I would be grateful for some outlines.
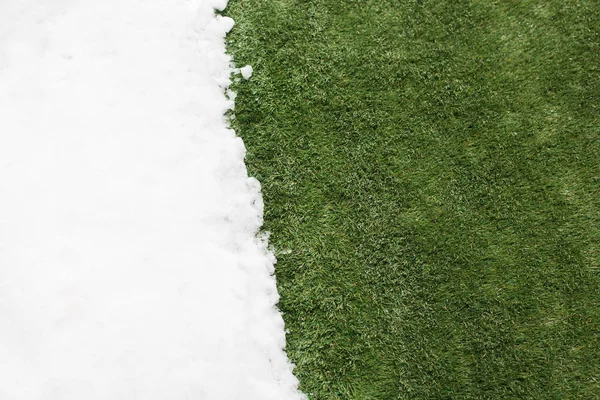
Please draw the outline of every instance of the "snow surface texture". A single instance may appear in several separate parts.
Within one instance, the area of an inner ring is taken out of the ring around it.
[[[230,58],[225,55],[224,36],[233,25],[232,19],[215,16],[213,8],[224,9],[226,1],[204,0],[0,0],[0,400],[56,400],[302,399],[284,351],[285,341],[283,320],[274,306],[278,299],[273,273],[274,257],[255,235],[262,223],[262,202],[259,183],[246,175],[243,142],[229,129],[224,113],[234,105],[222,92],[229,84]]]

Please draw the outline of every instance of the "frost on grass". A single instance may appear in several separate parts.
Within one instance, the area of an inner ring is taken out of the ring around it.
[[[213,8],[224,9],[227,1],[186,2],[182,1],[92,0],[55,1],[0,2],[0,210],[0,400],[161,399],[300,399],[297,382],[283,350],[285,343],[283,321],[275,307],[278,297],[272,272],[274,260],[265,240],[255,237],[262,223],[262,201],[259,182],[246,176],[244,144],[227,125],[224,114],[234,103],[223,94],[230,82],[230,58],[225,53],[224,36],[234,25],[230,18],[215,16]]]

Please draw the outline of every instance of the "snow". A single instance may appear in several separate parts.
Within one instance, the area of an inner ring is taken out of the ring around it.
[[[273,272],[274,257],[267,249],[266,238],[255,238],[262,223],[263,205],[258,181],[248,177],[244,162],[244,144],[228,126],[224,113],[233,106],[234,95],[223,95],[229,81],[231,60],[225,53],[224,36],[233,26],[233,20],[213,14],[226,6],[226,0],[5,0],[0,2],[0,395],[1,400],[152,400],[207,399],[284,400],[305,398],[297,390],[297,381],[284,352],[285,340],[283,321],[275,306],[278,299]]]
[[[252,66],[248,65],[246,66],[241,68],[240,71],[242,75],[243,78],[247,80],[251,77],[253,73],[253,69]]]

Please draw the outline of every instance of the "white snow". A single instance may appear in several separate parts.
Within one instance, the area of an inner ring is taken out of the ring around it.
[[[253,73],[253,69],[252,66],[248,65],[239,69],[241,73],[243,78],[247,80],[251,77]]]
[[[273,273],[274,257],[255,235],[262,222],[262,202],[259,183],[246,175],[243,143],[228,126],[224,114],[234,103],[222,94],[229,83],[230,58],[225,55],[224,36],[234,25],[230,18],[215,17],[214,9],[224,9],[227,0],[0,0],[0,400],[155,400],[205,399],[283,400],[303,398],[283,349],[285,342],[283,320],[274,306],[278,299]]]

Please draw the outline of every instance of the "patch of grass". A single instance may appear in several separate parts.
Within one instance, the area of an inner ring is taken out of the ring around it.
[[[312,399],[600,399],[600,42],[600,2],[593,0],[232,0],[225,13],[237,21],[227,45],[238,65],[253,64],[253,79],[234,85],[238,95],[233,126],[246,143],[248,171],[262,182],[266,207],[264,228],[272,233],[271,242],[279,252],[276,272],[288,337],[288,352],[305,393]]]

